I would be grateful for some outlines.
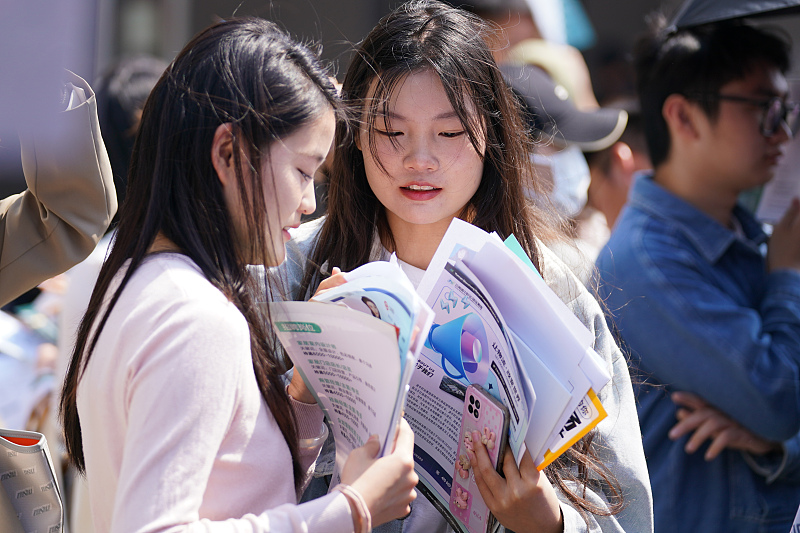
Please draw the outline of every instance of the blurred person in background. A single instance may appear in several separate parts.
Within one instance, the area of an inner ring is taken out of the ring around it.
[[[28,189],[0,201],[0,304],[5,304],[84,259],[100,240],[117,208],[113,178],[98,122],[95,94],[86,82],[72,72],[64,71],[59,110],[46,115],[48,128],[36,121],[19,129],[22,165]],[[29,326],[8,313],[4,317],[0,353],[0,425],[14,429],[23,429],[52,384],[47,362],[52,362],[52,350],[40,351],[42,343],[55,339],[35,334]],[[50,128],[61,133],[57,138],[52,135]],[[42,103],[43,110],[50,109],[48,103]],[[53,90],[53,101],[59,92]],[[22,76],[26,73],[7,73]]]
[[[492,24],[498,30],[489,34],[489,45],[505,79],[526,107],[528,122],[538,144],[537,152],[533,154],[535,171],[550,185],[548,198],[566,220],[577,215],[585,205],[590,173],[583,152],[602,150],[610,146],[618,139],[625,127],[627,115],[623,110],[599,107],[593,92],[588,68],[580,51],[572,46],[547,39],[531,7],[537,8],[540,17],[546,13],[545,4],[533,6],[526,0],[448,0],[451,4],[474,13]],[[545,199],[533,197],[539,202]]]
[[[611,104],[626,111],[628,115],[626,127],[620,138],[609,147],[599,151],[585,153],[591,178],[587,193],[587,203],[581,211],[572,221],[572,229],[575,243],[585,259],[582,267],[577,267],[575,271],[581,281],[588,284],[593,276],[594,264],[601,250],[607,243],[613,228],[627,200],[630,189],[638,172],[651,168],[638,103],[633,100]]]
[[[168,62],[153,56],[140,55],[122,59],[115,64],[95,83],[100,126],[108,153],[116,187],[118,203],[121,205],[124,200],[127,186],[127,176],[135,138],[145,101],[151,90],[166,68]],[[119,217],[115,217],[113,223],[117,221]]]
[[[800,106],[787,100],[790,43],[782,34],[740,22],[727,22],[669,31],[663,18],[655,18],[652,32],[636,46],[637,83],[652,172],[637,178],[607,246],[598,257],[599,293],[614,316],[619,344],[629,351],[638,397],[638,409],[653,490],[656,531],[663,533],[698,531],[706,533],[757,533],[789,531],[800,500],[800,202],[796,200],[769,238],[751,214],[736,203],[742,191],[769,182],[789,140],[797,131]]]

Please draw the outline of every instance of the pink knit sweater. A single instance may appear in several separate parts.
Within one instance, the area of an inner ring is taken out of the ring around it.
[[[175,254],[162,254],[148,259],[135,273],[112,312],[79,385],[78,402],[92,512],[97,532],[303,532],[348,533],[354,530],[348,502],[339,492],[297,506],[290,452],[277,425],[259,393],[251,360],[248,327],[242,314],[202,274],[187,257]],[[301,439],[319,435],[323,416],[318,406],[293,402]],[[302,451],[302,468],[309,469],[319,450],[315,448]]]

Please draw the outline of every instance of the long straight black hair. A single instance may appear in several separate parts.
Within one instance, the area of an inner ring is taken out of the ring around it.
[[[271,182],[261,175],[272,143],[288,136],[339,105],[335,89],[314,51],[290,38],[273,23],[254,17],[220,21],[198,34],[167,68],[146,102],[131,161],[127,193],[113,247],[101,271],[80,328],[62,392],[60,408],[68,453],[81,473],[85,471],[81,429],[76,401],[79,381],[92,356],[98,339],[113,309],[134,272],[141,264],[158,234],[164,236],[197,265],[207,279],[231,301],[246,318],[250,331],[252,359],[259,390],[280,428],[292,454],[296,488],[301,483],[296,422],[280,376],[282,369],[276,354],[273,334],[254,302],[254,281],[246,269],[247,260],[267,265],[272,254],[264,192]],[[218,126],[231,123],[235,168],[247,234],[248,250],[237,249],[231,214],[226,207],[222,186],[211,161],[212,143]],[[119,287],[107,297],[113,277],[128,265]]]
[[[369,150],[379,164],[374,131],[375,121],[386,115],[391,96],[410,73],[429,70],[439,79],[476,152],[484,142],[483,173],[478,189],[458,216],[489,232],[494,231],[504,238],[514,234],[539,270],[543,270],[538,241],[551,242],[565,239],[563,222],[553,209],[538,206],[526,200],[526,187],[542,199],[547,196],[543,183],[536,179],[531,161],[534,144],[532,135],[526,129],[521,105],[505,82],[488,45],[497,30],[475,15],[435,0],[413,0],[402,5],[381,20],[358,46],[343,80],[342,98],[346,106],[349,122],[337,124],[336,148],[329,176],[328,213],[313,248],[300,290],[300,295],[310,295],[326,274],[320,267],[325,264],[350,270],[372,260],[370,255],[376,235],[389,250],[394,246],[384,207],[372,191],[367,180],[362,150]],[[592,441],[595,433],[590,433],[544,470],[548,479],[557,486],[585,517],[590,513],[601,515],[615,514],[623,508],[622,494],[616,478],[598,459]],[[603,484],[611,501],[608,509],[594,505],[582,495],[582,488],[591,483]],[[357,147],[354,137],[367,130],[368,146]],[[570,490],[570,481],[578,487]]]

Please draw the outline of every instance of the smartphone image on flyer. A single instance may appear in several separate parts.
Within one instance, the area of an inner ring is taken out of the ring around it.
[[[466,528],[471,533],[486,533],[493,521],[491,514],[481,496],[474,478],[473,466],[470,461],[468,451],[473,449],[473,431],[478,432],[497,471],[501,471],[502,461],[508,434],[509,417],[508,410],[501,402],[489,394],[479,385],[469,385],[466,391],[457,456],[454,467],[453,484],[449,504],[450,511]]]

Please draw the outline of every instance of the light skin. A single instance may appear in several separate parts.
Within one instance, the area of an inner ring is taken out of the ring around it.
[[[679,408],[676,413],[677,423],[669,432],[670,439],[676,440],[686,435],[692,434],[684,448],[687,454],[695,453],[707,440],[709,445],[704,455],[705,460],[711,461],[718,457],[723,450],[728,449],[744,451],[757,456],[780,450],[781,443],[766,440],[745,428],[740,424],[706,402],[700,397],[694,394],[686,392],[676,392],[671,395],[672,400]]]
[[[545,475],[537,470],[529,453],[525,452],[518,468],[511,450],[506,449],[502,467],[505,478],[501,477],[492,466],[488,453],[477,432],[473,432],[473,451],[468,451],[473,468],[474,478],[484,501],[498,520],[508,529],[518,533],[557,533],[563,531],[563,520],[557,495]]]
[[[410,73],[391,97],[389,117],[376,116],[375,125],[378,156],[386,171],[382,170],[369,149],[368,132],[362,128],[358,144],[363,153],[366,173],[370,187],[386,210],[387,219],[395,241],[397,257],[421,270],[427,267],[452,219],[458,215],[473,196],[481,181],[483,166],[481,156],[472,145],[464,128],[449,101],[439,78],[429,70]]]
[[[772,177],[790,136],[785,125],[769,138],[760,134],[761,108],[752,104],[723,100],[719,101],[719,114],[712,120],[698,104],[679,94],[671,94],[665,102],[661,111],[670,132],[671,147],[667,160],[655,169],[654,180],[672,193],[685,200],[727,227],[731,227],[731,215],[739,194],[747,189],[766,184]],[[729,82],[720,89],[720,94],[733,95],[762,99],[777,96],[785,97],[788,90],[786,79],[776,68],[762,65],[754,68],[743,78]]]
[[[732,212],[739,194],[748,189],[765,184],[770,180],[791,136],[785,123],[769,138],[760,134],[761,109],[757,105],[723,100],[719,102],[719,115],[712,121],[699,106],[680,95],[673,94],[665,101],[662,112],[669,128],[672,145],[668,159],[656,169],[654,179],[666,189],[682,198],[727,227],[731,227]],[[770,272],[785,269],[800,271],[800,207],[796,200],[775,228],[768,247],[767,266]],[[786,79],[776,68],[761,64],[743,78],[728,83],[721,88],[720,93],[753,98],[786,97],[788,90]]]
[[[288,229],[300,225],[300,215],[314,212],[315,206],[313,176],[325,159],[333,140],[335,125],[333,111],[329,109],[314,121],[269,147],[269,156],[263,169],[265,202],[269,215],[267,233],[271,242],[265,244],[271,251],[269,266],[278,266],[285,258],[285,244],[289,239]],[[404,419],[398,427],[392,452],[379,459],[380,443],[374,435],[365,445],[354,450],[348,457],[341,475],[342,482],[350,485],[362,495],[370,512],[373,526],[407,515],[410,511],[410,504],[416,497],[415,487],[418,481],[413,464],[413,432]],[[231,125],[223,124],[217,128],[211,150],[211,161],[222,184],[228,209],[233,213],[237,241],[242,247],[247,237],[242,219],[234,214],[241,211],[237,181],[235,177]],[[317,403],[298,373],[294,373],[287,391],[295,400],[310,404]],[[177,247],[162,235],[158,235],[150,251],[177,251]],[[362,528],[361,520],[356,503],[347,496],[356,532]]]
[[[271,178],[264,181],[265,203],[268,215],[268,229],[272,239],[267,245],[269,266],[276,266],[285,259],[285,243],[291,238],[287,229],[299,227],[302,214],[312,214],[316,206],[313,185],[313,176],[325,160],[332,142],[335,125],[333,111],[328,109],[319,117],[289,136],[273,143],[269,148],[269,153],[261,175]],[[242,218],[236,216],[242,212],[234,164],[233,132],[230,124],[223,124],[217,128],[212,146],[212,162],[222,184],[228,209],[233,214],[237,238],[245,249],[244,243],[249,239]],[[241,153],[243,162],[246,157]]]
[[[651,167],[649,157],[645,154],[632,150],[630,146],[623,142],[618,142],[608,148],[608,172],[597,166],[590,166],[591,180],[588,190],[588,196],[587,205],[601,212],[605,217],[609,228],[613,227],[622,209],[627,201],[627,196],[633,181],[633,177],[636,172]]]

